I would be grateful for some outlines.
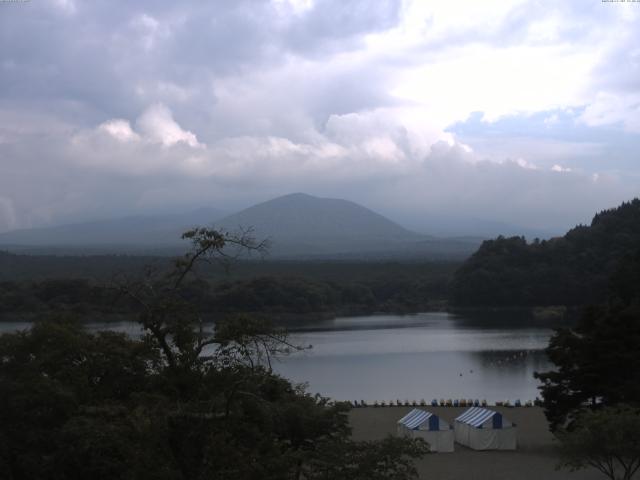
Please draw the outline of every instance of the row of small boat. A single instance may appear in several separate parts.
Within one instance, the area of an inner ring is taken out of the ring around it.
[[[385,402],[387,401],[375,401],[370,404],[363,400],[350,402],[353,407],[366,407],[371,406],[375,407],[412,406],[425,406],[429,405],[435,407],[487,407],[489,404],[486,399],[481,400],[477,399],[434,399],[429,403],[422,399],[418,402],[416,401],[400,400]],[[496,401],[494,406],[513,407],[531,407],[535,405],[539,405],[540,401],[537,399],[533,401],[529,400],[522,402],[519,398],[512,403],[508,400],[504,401]]]

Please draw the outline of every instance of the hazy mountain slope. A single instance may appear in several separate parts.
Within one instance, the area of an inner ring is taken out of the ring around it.
[[[378,238],[420,238],[421,236],[402,227],[383,216],[356,203],[340,199],[320,198],[301,193],[295,193],[276,198],[253,206],[222,219],[219,223],[225,226],[243,226],[252,225],[257,231],[272,234],[284,233],[293,238],[314,238],[319,236],[328,237],[336,235],[345,236],[356,236],[371,235]]]
[[[381,215],[355,203],[346,200],[321,198],[298,193],[276,198],[256,205],[216,221],[222,215],[212,210],[201,210],[182,215],[170,215],[151,217],[133,217],[11,232],[0,234],[0,249],[33,254],[91,254],[124,253],[165,255],[181,253],[187,246],[180,241],[181,234],[187,229],[196,225],[211,225],[234,233],[243,228],[253,228],[256,239],[268,239],[270,243],[269,255],[273,258],[308,258],[367,259],[416,258],[460,259],[469,255],[480,245],[480,240],[468,238],[453,239],[439,238],[419,234],[406,229]]]
[[[272,245],[271,250],[274,255],[325,254],[329,253],[375,251],[388,251],[430,238],[410,231],[382,216],[358,204],[346,200],[321,198],[299,193],[284,196],[253,206],[219,221],[217,225],[232,231],[240,228],[253,227],[256,238],[268,238]]]
[[[180,214],[157,216],[139,216],[55,226],[51,227],[17,230],[0,234],[0,246],[11,245],[15,246],[38,247],[46,246],[51,247],[59,246],[70,247],[115,246],[161,246],[180,245],[180,235],[187,229],[196,225],[211,224],[223,215],[220,211],[213,209],[201,209],[185,214]]]

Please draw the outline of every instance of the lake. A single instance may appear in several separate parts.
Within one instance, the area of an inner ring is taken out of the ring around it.
[[[380,315],[338,318],[314,323],[292,332],[292,342],[302,345],[313,345],[312,349],[278,359],[274,364],[274,370],[295,382],[308,382],[309,391],[340,400],[383,401],[460,398],[486,399],[490,402],[509,400],[533,400],[538,394],[534,371],[546,371],[552,367],[543,351],[552,332],[550,327],[517,318],[517,314],[485,314],[478,316],[432,312],[409,315]],[[89,330],[112,329],[135,336],[141,331],[135,322],[88,324]],[[27,322],[0,323],[0,332],[29,327]]]
[[[294,332],[293,337],[301,345],[313,344],[313,349],[280,360],[275,367],[278,372],[296,382],[308,381],[310,390],[339,400],[394,401],[449,398],[486,399],[492,402],[503,400],[533,400],[538,394],[534,371],[546,371],[552,367],[543,351],[553,331],[547,326],[522,326],[522,321],[508,316],[462,316],[445,313],[422,313],[404,316],[392,315],[340,318],[315,324],[307,331]]]

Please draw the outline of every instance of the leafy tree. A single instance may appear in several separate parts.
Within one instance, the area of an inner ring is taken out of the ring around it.
[[[626,406],[608,407],[595,411],[587,411],[580,415],[572,429],[559,431],[558,436],[562,443],[561,450],[562,459],[560,465],[573,471],[582,469],[590,466],[597,469],[611,480],[630,480],[640,467],[640,410]]]
[[[551,361],[557,366],[556,370],[535,374],[543,383],[541,389],[545,411],[553,429],[560,427],[585,408],[622,403],[640,406],[640,370],[634,367],[640,364],[640,280],[640,252],[623,260],[611,280],[611,296],[607,305],[588,308],[575,328],[558,329],[551,339],[546,351]]]
[[[88,434],[93,433],[96,441],[110,442],[113,446],[135,444],[126,457],[134,456],[143,458],[148,446],[143,442],[126,441],[122,433],[129,415],[127,408],[134,396],[148,390],[153,377],[148,373],[158,365],[159,358],[156,352],[146,344],[128,339],[123,335],[106,331],[95,335],[88,335],[77,322],[67,319],[57,318],[35,324],[30,331],[0,336],[0,421],[0,442],[4,463],[10,472],[9,479],[71,478],[63,475],[59,461],[70,452],[63,447],[82,425],[85,433],[80,444],[90,445],[94,439]],[[95,448],[91,460],[111,462],[109,451],[102,457]],[[96,475],[97,467],[88,460],[84,468]],[[114,478],[107,474],[99,478]],[[148,469],[150,476],[156,469]],[[115,420],[122,417],[124,423]]]
[[[348,406],[310,393],[271,372],[270,357],[301,347],[289,343],[285,332],[273,329],[266,322],[238,316],[217,324],[214,331],[206,331],[197,309],[188,301],[193,292],[183,287],[201,260],[225,261],[235,253],[229,247],[255,251],[263,248],[248,236],[233,236],[212,230],[198,229],[185,233],[194,249],[178,260],[169,272],[151,272],[141,281],[121,281],[119,291],[138,305],[143,336],[136,340],[114,332],[88,333],[74,320],[64,317],[35,324],[30,331],[0,336],[0,457],[1,473],[10,480],[83,478],[108,479],[232,479],[379,478],[408,479],[416,474],[411,462],[428,451],[423,441],[396,439],[365,443],[351,442],[347,416]]]

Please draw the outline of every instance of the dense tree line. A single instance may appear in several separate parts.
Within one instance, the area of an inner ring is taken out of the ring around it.
[[[640,200],[635,199],[616,208],[597,213],[589,226],[579,226],[571,230],[563,237],[528,243],[523,237],[499,238],[483,243],[477,252],[465,262],[455,274],[451,287],[451,300],[455,305],[476,306],[533,306],[556,305],[583,305],[605,301],[609,279],[622,258],[634,252],[640,245]]]
[[[376,311],[392,311],[396,312],[415,311],[436,306],[446,299],[447,280],[442,276],[417,276],[400,275],[356,281],[319,280],[302,277],[274,276],[259,277],[240,280],[214,281],[202,279],[192,279],[181,286],[181,295],[195,305],[200,311],[219,314],[259,312],[264,315],[291,314],[331,314],[366,313]],[[114,283],[104,283],[83,279],[48,279],[34,282],[0,282],[0,315],[20,313],[41,313],[57,311],[70,311],[81,315],[95,313],[105,314],[116,313],[125,314],[137,311],[137,306],[120,294]]]
[[[243,281],[218,284],[209,307],[218,311],[237,311],[242,309],[258,312],[291,312],[298,313],[331,312],[414,311],[427,308],[446,299],[446,283],[440,279],[398,277],[343,283],[332,281],[319,281],[302,278],[282,277],[264,277]]]
[[[124,255],[42,255],[9,253],[0,249],[0,281],[24,281],[48,279],[73,279],[82,278],[102,281],[109,280],[115,274],[119,272],[136,273],[141,271],[148,265],[154,264],[161,268],[167,268],[170,264],[170,257],[160,257]]]
[[[427,261],[420,259],[402,261],[382,260],[301,260],[274,260],[267,255],[263,257],[241,258],[235,260],[231,270],[220,269],[218,265],[198,265],[198,277],[211,281],[245,280],[258,277],[305,277],[313,280],[347,282],[355,282],[373,279],[396,277],[425,278],[449,278],[460,265],[460,261]],[[171,257],[135,255],[53,255],[17,254],[0,250],[0,281],[32,281],[48,279],[87,279],[102,283],[110,281],[116,276],[122,274],[137,275],[149,266],[159,269],[165,269],[171,267]]]
[[[459,263],[447,262],[343,261],[299,261],[235,260],[232,269],[224,269],[215,264],[197,265],[197,279],[191,279],[182,286],[183,294],[196,304],[201,311],[210,313],[255,312],[271,315],[315,315],[362,314],[378,311],[403,313],[441,307],[447,299],[449,283]],[[79,314],[128,314],[135,310],[135,305],[120,297],[114,286],[120,278],[137,278],[144,269],[163,271],[170,267],[170,259],[165,257],[142,257],[118,255],[75,256],[21,255],[0,252],[0,319],[16,314],[70,311]]]

